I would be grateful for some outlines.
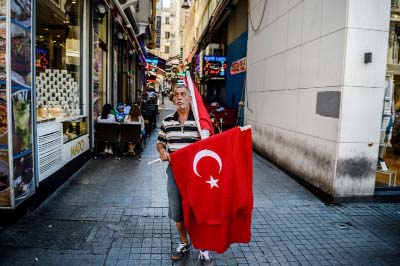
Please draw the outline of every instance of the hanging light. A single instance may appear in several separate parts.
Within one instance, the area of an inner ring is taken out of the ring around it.
[[[106,6],[102,3],[98,3],[95,7],[95,12],[98,18],[101,19],[104,17],[107,11],[107,10]]]
[[[121,32],[117,32],[116,35],[117,39],[121,40],[124,39],[124,34]]]
[[[190,0],[183,0],[182,6],[181,7],[185,9],[189,9],[191,7]]]

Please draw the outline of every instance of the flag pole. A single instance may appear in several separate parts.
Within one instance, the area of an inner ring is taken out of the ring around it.
[[[194,90],[193,82],[190,75],[190,71],[186,71],[186,77],[187,85],[189,89],[190,93],[192,97],[191,105],[192,107],[192,111],[194,115],[196,124],[200,134],[202,140],[204,137],[202,133],[202,130],[200,126],[200,122],[199,117],[197,104],[196,97]]]

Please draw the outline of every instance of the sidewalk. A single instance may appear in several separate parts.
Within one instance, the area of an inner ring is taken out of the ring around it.
[[[159,157],[155,147],[158,132],[154,132],[144,150],[141,162],[133,158],[123,158],[120,162],[109,158],[90,160],[86,166],[36,210],[0,233],[0,265],[5,266],[12,265],[81,266],[116,265],[171,265],[170,254],[178,241],[177,231],[167,215],[168,208],[166,189],[165,163],[146,164]],[[400,265],[400,203],[348,203],[341,205],[329,206],[324,204],[317,198],[270,162],[254,153],[253,157],[254,171],[254,193],[255,205],[252,222],[252,241],[248,244],[234,244],[224,255],[214,255],[215,265]],[[197,250],[193,250],[181,265],[196,265]],[[170,102],[165,100],[166,110],[161,111],[161,118],[174,109]]]

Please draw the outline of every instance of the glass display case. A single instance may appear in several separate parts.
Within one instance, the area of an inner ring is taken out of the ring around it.
[[[62,122],[63,126],[63,142],[66,143],[73,140],[78,138],[88,133],[87,121],[87,117],[82,117],[73,120],[67,121]]]

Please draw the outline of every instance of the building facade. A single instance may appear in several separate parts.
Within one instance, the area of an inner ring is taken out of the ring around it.
[[[387,127],[389,118],[395,116],[395,108],[391,108],[392,93],[387,88],[395,73],[391,73],[387,79],[388,49],[389,29],[397,27],[389,22],[398,18],[391,15],[391,0],[350,0],[328,1],[299,0],[293,1],[264,1],[250,0],[248,46],[247,99],[245,111],[245,123],[252,125],[254,147],[257,151],[320,190],[335,198],[367,196],[371,196],[381,187],[392,189],[399,185],[393,165],[378,164],[378,154],[387,130],[390,134],[392,129]],[[385,103],[387,117],[383,117],[385,88],[388,96]],[[386,126],[382,126],[385,118]]]

